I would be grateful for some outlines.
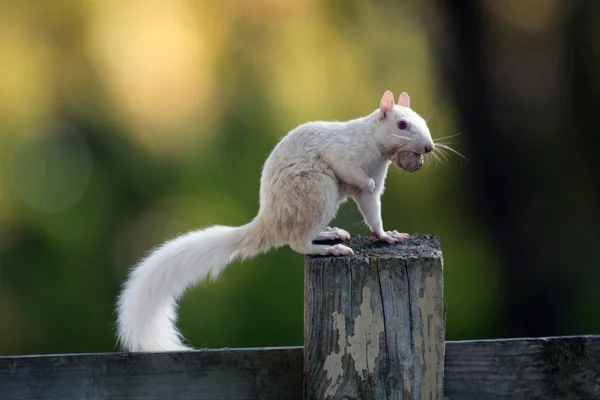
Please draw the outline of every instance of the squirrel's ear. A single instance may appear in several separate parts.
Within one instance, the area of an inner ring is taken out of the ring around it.
[[[394,97],[391,91],[386,91],[382,97],[380,104],[380,115],[382,118],[386,118],[388,112],[391,111],[394,105]]]
[[[400,96],[399,95],[398,104],[401,106],[405,107],[410,108],[410,98],[409,96],[406,92],[402,92]]]

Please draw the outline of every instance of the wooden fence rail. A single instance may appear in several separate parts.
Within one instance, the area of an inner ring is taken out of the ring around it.
[[[600,336],[589,336],[444,342],[445,313],[443,303],[442,255],[437,237],[429,234],[410,238],[403,245],[387,246],[368,238],[353,237],[351,245],[357,255],[350,257],[307,257],[305,275],[305,342],[303,347],[204,350],[167,353],[112,353],[0,357],[0,400],[145,399],[175,400],[184,399],[230,400],[315,399],[404,400],[408,399],[467,400],[600,399]]]
[[[298,347],[280,348],[204,350],[189,352],[142,354],[113,353],[0,357],[0,399],[5,400],[78,400],[82,399],[107,400],[126,399],[130,400],[229,399],[235,400],[276,399],[286,400],[303,399],[303,347]],[[574,336],[566,337],[446,342],[444,396],[450,400],[506,400],[510,399],[579,400],[600,399],[600,336]]]

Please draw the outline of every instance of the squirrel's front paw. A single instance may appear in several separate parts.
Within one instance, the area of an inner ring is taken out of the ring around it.
[[[375,181],[371,178],[367,181],[367,189],[369,193],[373,193],[375,189],[376,183],[375,185]]]
[[[386,243],[393,244],[399,242],[403,242],[409,235],[405,233],[400,233],[395,230],[394,231],[390,231],[379,233],[377,233],[373,232],[373,236],[377,238],[381,241],[388,242]]]

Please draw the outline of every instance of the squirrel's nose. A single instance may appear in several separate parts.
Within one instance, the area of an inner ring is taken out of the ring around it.
[[[425,145],[425,153],[431,153],[429,152],[433,151],[433,146],[431,145]]]

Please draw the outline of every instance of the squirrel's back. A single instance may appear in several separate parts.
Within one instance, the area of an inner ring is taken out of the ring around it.
[[[286,181],[294,177],[307,177],[311,174],[315,173],[328,175],[335,179],[330,167],[321,159],[320,154],[329,143],[341,139],[336,139],[344,129],[342,122],[315,121],[300,125],[283,137],[270,153],[263,166],[261,181],[261,200],[269,200],[267,195],[281,190]]]

